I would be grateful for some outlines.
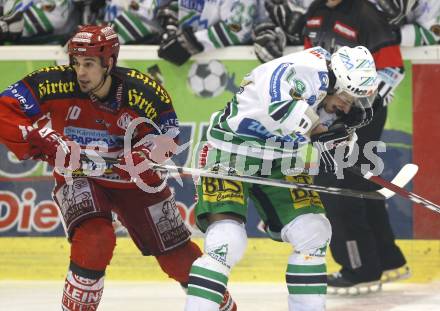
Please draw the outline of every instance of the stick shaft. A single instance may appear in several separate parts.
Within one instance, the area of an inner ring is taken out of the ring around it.
[[[419,204],[440,214],[440,206],[424,198],[419,195],[409,191],[390,182],[384,179],[379,176],[375,176],[368,172],[365,174],[363,174],[360,168],[354,166],[350,168],[350,171],[376,184],[386,188],[411,201]]]
[[[333,187],[328,187],[310,184],[292,182],[285,180],[273,179],[256,176],[242,176],[222,174],[204,170],[202,169],[176,166],[155,164],[150,167],[154,170],[167,171],[172,175],[177,174],[188,174],[194,176],[198,176],[210,178],[215,178],[243,182],[262,185],[286,188],[295,189],[299,189],[307,191],[313,191],[330,194],[354,197],[365,199],[379,199],[384,201],[385,197],[379,193],[374,191],[361,191],[341,188]],[[81,155],[81,159],[88,161],[98,159],[98,158],[91,155]],[[102,157],[105,162],[109,164],[118,164],[117,160],[112,158]]]

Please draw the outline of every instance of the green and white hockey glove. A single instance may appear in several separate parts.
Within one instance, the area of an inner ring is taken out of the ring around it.
[[[18,39],[21,35],[23,30],[24,25],[23,12],[21,11],[12,11],[3,16],[0,17],[0,41],[4,41],[6,40],[10,41],[14,41]]]
[[[295,45],[302,44],[302,28],[305,22],[304,15],[306,10],[296,5],[290,0],[265,0],[265,8],[273,22],[277,25],[281,27],[284,31],[290,44]]]
[[[265,21],[255,26],[253,30],[254,46],[255,53],[258,59],[263,63],[267,62],[279,57],[283,56],[283,52],[286,45],[286,38],[284,33],[282,29],[278,27],[273,23],[269,21]]]
[[[176,33],[178,29],[178,2],[176,1],[172,1],[164,6],[160,6],[157,11],[155,16],[161,27],[164,33],[164,34],[169,33],[167,34]]]

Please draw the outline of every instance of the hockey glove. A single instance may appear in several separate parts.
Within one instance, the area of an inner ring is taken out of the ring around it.
[[[39,159],[48,163],[52,166],[56,166],[56,164],[60,164],[64,167],[69,163],[73,148],[77,148],[78,154],[78,161],[80,148],[75,142],[71,141],[66,137],[55,131],[49,128],[38,128],[29,132],[27,136],[27,140],[31,147],[29,155],[34,159]],[[59,162],[55,160],[59,157]]]
[[[162,36],[162,40],[158,52],[158,56],[175,64],[179,66],[183,64],[193,55],[199,53],[203,51],[203,46],[197,39],[194,34],[193,30],[190,28],[184,28],[186,29],[178,30],[175,34],[174,32],[166,33]]]
[[[164,32],[164,34],[167,34],[176,33],[178,29],[178,5],[177,1],[172,1],[166,5],[159,7],[156,14],[156,18]]]
[[[141,178],[143,182],[150,186],[158,184],[162,181],[161,180],[159,173],[150,168],[149,169],[149,164],[154,164],[155,162],[151,160],[150,150],[144,146],[141,146],[136,148],[130,153],[123,156],[118,159],[118,164],[113,166],[113,172],[119,175],[121,179],[128,180],[132,178]]]
[[[406,17],[410,12],[416,8],[418,4],[418,0],[408,0],[404,1],[394,0],[377,0],[376,3],[386,15],[388,19],[389,24],[395,26],[401,26],[406,23]]]
[[[330,127],[328,131],[320,134],[312,135],[311,140],[314,145],[318,150],[320,154],[320,170],[329,173],[335,173],[337,170],[337,162],[335,159],[335,152],[336,148],[341,147],[345,147],[350,138],[350,134],[347,129],[343,124],[335,124],[334,126]]]
[[[265,0],[265,7],[270,17],[275,24],[283,29],[287,37],[289,43],[293,45],[297,45],[303,43],[301,36],[304,23],[304,18],[305,10],[297,5],[293,4],[291,0]]]
[[[270,61],[283,55],[283,52],[286,45],[286,38],[284,33],[282,29],[271,22],[267,21],[256,25],[253,31],[254,43],[254,47],[255,53],[259,60],[263,63]]]
[[[374,107],[365,107],[359,102],[358,98],[353,104],[349,112],[346,114],[342,112],[337,112],[340,117],[335,123],[342,123],[347,126],[349,131],[352,131],[359,128],[363,127],[367,125],[372,121],[374,113]]]
[[[174,154],[175,154],[178,146],[176,143],[175,139],[165,134],[160,135],[156,135],[149,141],[147,146],[141,143],[138,147],[136,144],[131,152],[118,159],[119,164],[112,169],[123,179],[129,180],[132,178],[136,178],[140,177],[147,185],[155,185],[161,182],[161,178],[159,172],[150,168],[152,164],[156,164],[165,162],[168,159]]]
[[[18,39],[21,35],[24,27],[23,11],[15,11],[0,17],[0,42],[5,40],[14,41]]]

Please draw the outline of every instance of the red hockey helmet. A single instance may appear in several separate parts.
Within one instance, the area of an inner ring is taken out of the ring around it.
[[[73,56],[96,56],[101,58],[104,65],[107,65],[110,57],[114,57],[114,64],[116,64],[119,52],[120,46],[117,33],[109,26],[104,26],[86,25],[81,27],[69,41],[68,46],[68,52],[71,62]]]

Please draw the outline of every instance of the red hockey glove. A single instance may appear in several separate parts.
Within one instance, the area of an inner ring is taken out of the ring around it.
[[[161,182],[161,179],[159,173],[147,167],[149,163],[156,163],[150,159],[151,154],[149,149],[144,146],[141,146],[134,148],[132,152],[121,157],[118,160],[119,163],[113,167],[113,171],[121,177],[121,179],[129,180],[132,178],[137,178],[138,176],[148,185],[155,185]]]
[[[30,156],[34,159],[40,159],[49,163],[51,166],[55,166],[56,164],[63,165],[63,167],[70,163],[70,157],[72,152],[72,148],[78,148],[78,160],[80,147],[75,142],[71,141],[66,137],[55,131],[49,128],[37,128],[29,132],[27,139],[28,143],[31,145]],[[56,163],[57,156],[60,157],[58,163]]]
[[[170,136],[162,134],[163,135],[152,135],[152,137],[145,137],[136,144],[140,144],[140,145],[132,149],[131,153],[127,154],[119,159],[119,164],[112,169],[123,179],[137,178],[139,177],[148,185],[156,185],[162,182],[160,172],[150,169],[148,163],[163,163],[174,154],[176,153],[178,146],[173,138]],[[147,140],[148,148],[143,141],[143,140]]]

